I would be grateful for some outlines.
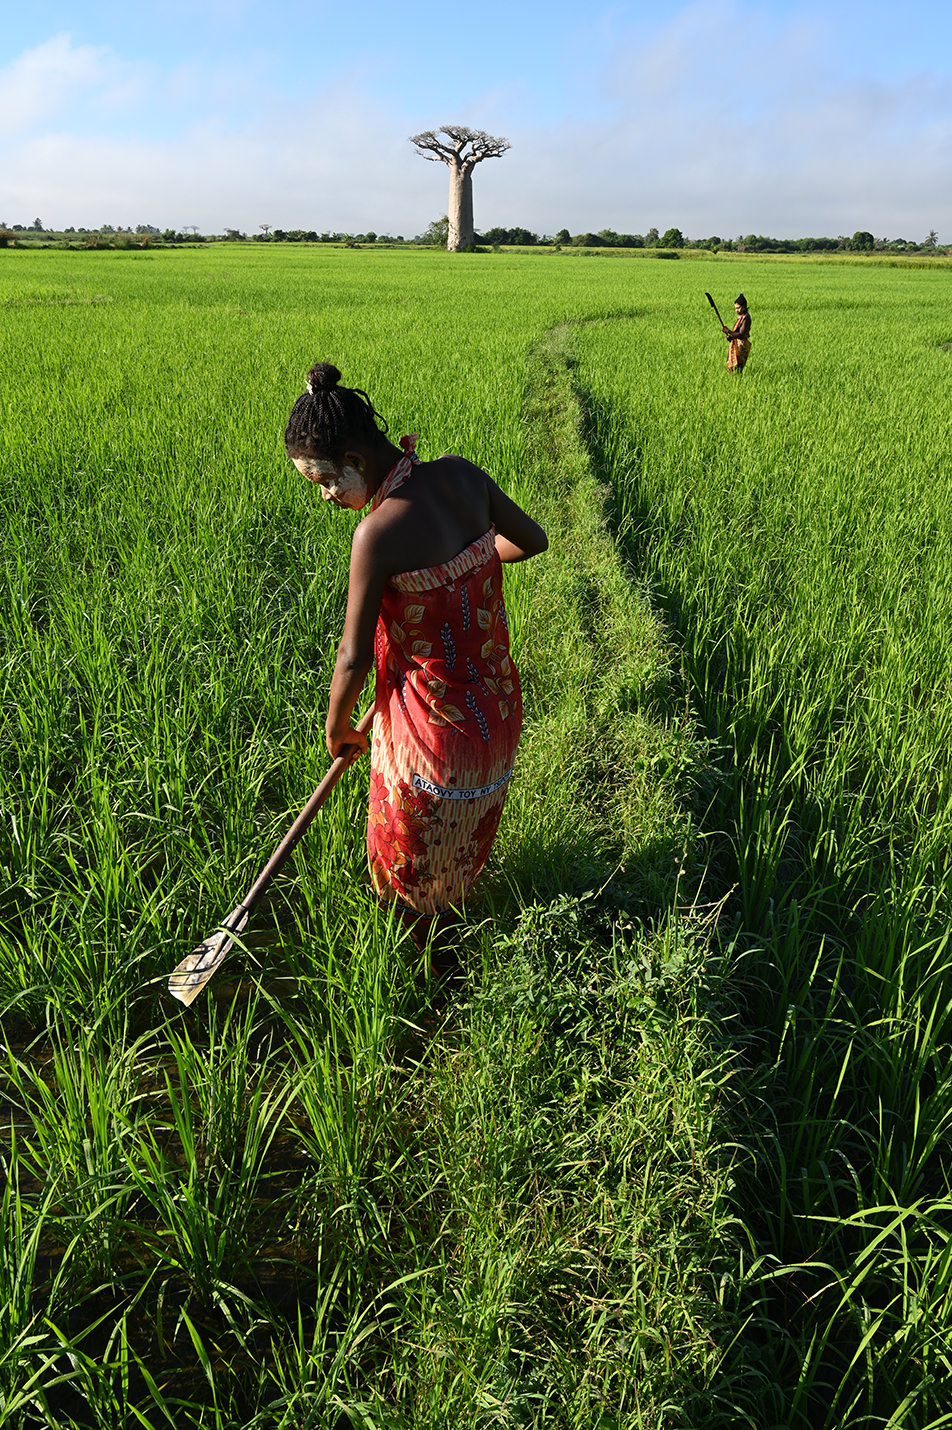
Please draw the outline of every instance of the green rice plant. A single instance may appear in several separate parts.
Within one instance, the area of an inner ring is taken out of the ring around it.
[[[169,1066],[162,1074],[168,1104],[164,1119],[138,1128],[135,1142],[125,1150],[126,1174],[139,1193],[145,1208],[140,1219],[142,1240],[162,1279],[179,1284],[204,1307],[250,1309],[252,1302],[240,1283],[247,1283],[261,1241],[267,1240],[275,1229],[257,1224],[259,1206],[272,1174],[267,1160],[293,1090],[280,1068],[269,1074],[266,1061],[252,1063],[248,1043],[256,1014],[251,1004],[243,1015],[232,1009],[219,1030],[213,1026],[208,1049],[196,1048],[187,1038],[171,1036]]]
[[[267,1124],[259,1118],[271,1067],[271,1040],[267,1026],[263,1024],[257,1000],[242,1003],[234,999],[222,1009],[214,1001],[197,1042],[185,1021],[167,1031],[169,1061],[164,1075],[170,1114],[187,1128],[187,1139],[207,1170],[234,1171],[250,1148],[247,1139],[249,1124],[254,1128],[254,1155],[256,1159],[267,1153],[267,1143],[261,1145],[258,1139],[267,1135]],[[280,1118],[280,1102],[274,1104],[274,1116]]]
[[[133,1326],[136,1308],[135,1303],[104,1333],[101,1346],[87,1348],[86,1342],[95,1341],[109,1313],[87,1324],[79,1338],[54,1328],[62,1359],[68,1356],[72,1371],[67,1388],[59,1388],[35,1423],[46,1426],[94,1427],[98,1430],[121,1430],[130,1425],[142,1426],[144,1430],[157,1430],[161,1426],[187,1423],[184,1413],[189,1407],[166,1397],[149,1367],[135,1348]]]
[[[247,1423],[247,1430],[270,1425],[285,1430],[315,1430],[344,1417],[352,1423],[373,1423],[373,1409],[367,1402],[363,1388],[362,1359],[373,1352],[380,1328],[376,1316],[387,1318],[389,1289],[383,1287],[374,1301],[355,1312],[348,1307],[350,1278],[339,1263],[334,1269],[322,1270],[314,1286],[313,1302],[306,1317],[300,1307],[294,1324],[282,1326],[272,1342],[265,1384],[261,1394],[262,1406]]]
[[[316,1021],[307,1003],[284,1012],[283,1027],[286,1047],[292,1058],[294,1113],[289,1131],[313,1170],[303,1180],[297,1196],[298,1215],[306,1225],[329,1216],[340,1234],[364,1250],[388,1232],[390,1205],[403,1203],[402,1183],[410,1151],[405,1142],[406,1101],[413,1087],[409,1074],[401,1070],[395,1044],[408,1034],[396,1000],[407,974],[399,959],[399,941],[393,938],[395,920],[392,911],[388,917],[378,913],[378,929],[390,938],[369,939],[365,930],[358,941],[325,943],[321,956],[312,963],[325,1013]]]
[[[57,1187],[51,1178],[36,1203],[22,1194],[18,1142],[12,1134],[4,1157],[2,1193],[0,1197],[0,1391],[0,1422],[7,1424],[19,1424],[45,1412],[48,1395],[71,1379],[75,1369],[62,1355],[47,1316],[36,1304],[36,1294],[43,1272],[44,1257],[41,1249],[51,1230]],[[54,1272],[47,1290],[47,1304],[51,1309],[61,1302],[61,1288],[69,1258],[65,1257]]]
[[[48,1056],[38,1060],[13,1053],[8,1044],[4,1050],[6,1095],[14,1104],[21,1131],[17,1149],[17,1166],[39,1186],[51,1188],[44,1206],[45,1234],[71,1247],[70,1274],[87,1282],[111,1284],[116,1279],[125,1246],[123,1226],[137,1198],[127,1170],[128,1151],[135,1140],[143,1102],[138,1059],[141,1048],[105,1046],[95,1032],[85,1034],[74,1028],[69,1038],[62,1029]]]

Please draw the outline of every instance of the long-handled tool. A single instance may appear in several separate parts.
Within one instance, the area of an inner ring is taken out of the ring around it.
[[[711,294],[705,291],[705,295],[709,303],[714,310],[719,322],[721,323],[722,328],[725,326],[715,302]]]
[[[223,920],[222,924],[191,953],[179,962],[170,975],[168,987],[170,993],[186,1006],[190,1006],[224,960],[236,939],[246,927],[251,915],[273,879],[284,865],[341,775],[353,760],[353,754],[344,754],[336,758],[264,868],[239,905]],[[372,723],[373,711],[372,706],[362,718],[356,728],[361,735],[367,734]]]

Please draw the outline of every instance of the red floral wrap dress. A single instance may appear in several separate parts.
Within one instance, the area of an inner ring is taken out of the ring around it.
[[[367,844],[371,874],[378,896],[387,901],[397,899],[420,913],[434,915],[458,907],[488,858],[504,805],[522,721],[521,693],[517,672],[511,660],[502,589],[502,571],[492,527],[449,562],[393,576],[385,589],[375,637],[376,681]],[[403,438],[406,456],[390,473],[377,496],[376,505],[410,474],[415,439]]]

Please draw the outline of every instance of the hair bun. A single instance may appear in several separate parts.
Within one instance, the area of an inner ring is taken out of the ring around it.
[[[324,362],[315,364],[309,371],[307,378],[307,387],[309,392],[328,391],[334,388],[340,381],[342,373],[332,364]]]

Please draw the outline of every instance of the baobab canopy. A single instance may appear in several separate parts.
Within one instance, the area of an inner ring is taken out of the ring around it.
[[[422,158],[447,164],[450,170],[448,213],[449,226],[447,242],[448,251],[473,248],[475,236],[472,195],[472,169],[485,158],[499,157],[511,146],[507,138],[491,136],[482,130],[473,130],[461,125],[444,125],[437,131],[425,131],[409,138]]]

